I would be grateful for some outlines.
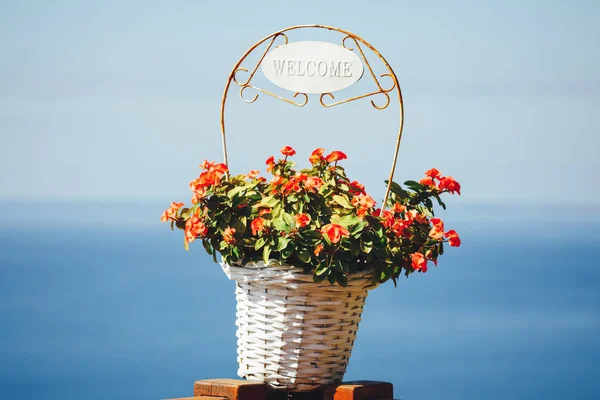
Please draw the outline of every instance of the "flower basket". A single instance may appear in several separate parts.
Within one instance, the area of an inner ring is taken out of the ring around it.
[[[341,382],[348,363],[368,291],[376,286],[371,283],[371,273],[361,273],[350,276],[346,287],[317,283],[301,269],[286,265],[278,266],[267,266],[261,262],[244,267],[232,266],[222,263],[223,270],[230,279],[236,282],[237,311],[236,316],[237,333],[238,375],[249,380],[268,383],[272,388],[302,391],[311,390],[322,385]]]
[[[393,181],[403,127],[403,102],[397,78],[383,57],[366,41],[346,31],[322,25],[305,25],[287,28],[263,39],[242,56],[230,74],[221,103],[221,127],[224,163],[205,161],[199,167],[204,171],[190,183],[192,198],[190,207],[174,201],[160,218],[183,231],[186,250],[192,242],[200,242],[216,263],[220,254],[222,268],[230,279],[236,282],[239,375],[250,380],[265,382],[275,388],[302,391],[342,380],[348,362],[368,291],[389,279],[396,284],[401,276],[427,272],[429,263],[437,264],[438,257],[444,253],[444,245],[460,246],[460,238],[454,230],[446,230],[442,221],[434,215],[434,200],[441,208],[446,208],[440,196],[448,193],[460,195],[461,185],[435,168],[429,169],[420,181],[406,180],[403,186]],[[390,104],[390,92],[396,92],[400,109],[400,124],[385,194],[380,205],[368,194],[364,185],[349,178],[341,163],[349,157],[339,149],[326,153],[324,148],[316,148],[305,160],[305,167],[300,169],[291,158],[297,153],[291,146],[282,147],[279,158],[271,155],[265,162],[267,177],[258,170],[236,175],[229,173],[224,116],[227,95],[232,82],[240,86],[240,97],[250,104],[259,98],[245,99],[243,93],[247,88],[301,107],[308,103],[308,95],[321,85],[310,86],[310,91],[297,91],[291,100],[254,86],[251,80],[268,53],[278,38],[288,40],[285,32],[313,27],[343,33],[343,51],[356,51],[380,90],[327,104],[324,100],[335,98],[330,91],[320,93],[319,103],[327,108],[372,96],[384,97],[386,101],[382,106],[371,100],[373,107],[382,110]],[[388,90],[381,85],[361,49],[363,44],[377,54],[390,72],[380,76],[392,79],[392,85]],[[266,49],[253,70],[242,67],[241,63],[259,45],[267,42]],[[238,80],[236,73],[248,72],[247,81]]]

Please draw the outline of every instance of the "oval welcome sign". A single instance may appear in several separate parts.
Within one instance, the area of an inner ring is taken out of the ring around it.
[[[364,70],[361,60],[355,53],[341,46],[332,43],[311,41],[302,41],[283,45],[272,50],[265,57],[262,63],[262,70],[264,74],[273,84],[293,92],[322,94],[341,90],[354,84],[362,77]]]

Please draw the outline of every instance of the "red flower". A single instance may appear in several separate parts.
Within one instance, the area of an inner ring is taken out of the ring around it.
[[[323,157],[324,149],[322,148],[317,148],[312,152],[310,157],[309,158],[310,163],[314,165],[315,164],[322,161],[324,159]]]
[[[349,236],[349,231],[345,228],[340,225],[336,224],[327,224],[321,228],[321,232],[323,235],[327,235],[331,243],[336,243],[340,241],[343,236]]]
[[[391,227],[392,226],[394,222],[394,218],[393,213],[387,210],[383,212],[382,219],[383,217],[382,225],[387,228]]]
[[[204,160],[203,162],[199,167],[203,169],[208,170],[213,166],[215,165],[215,162],[209,162],[208,160]]]
[[[461,190],[460,184],[456,181],[455,181],[453,177],[449,176],[447,177],[443,177],[440,179],[439,188],[441,190],[446,190],[451,193],[454,194],[455,192],[459,194],[460,196],[460,188]]]
[[[308,177],[307,177],[304,183],[305,188],[309,190],[310,191],[317,191],[321,188],[323,183],[321,179],[318,177],[310,176]]]
[[[304,227],[310,222],[310,216],[306,214],[298,214],[295,216],[295,220],[299,228]]]
[[[323,249],[324,248],[323,244],[318,244],[315,249],[314,251],[314,255],[317,256],[318,256]]]
[[[425,215],[420,213],[416,210],[412,209],[405,214],[405,219],[406,221],[410,221],[411,225],[415,221],[422,224],[425,224],[429,222],[426,216]]]
[[[440,179],[441,177],[441,172],[435,168],[432,168],[425,172],[425,175],[433,179]]]
[[[334,151],[327,156],[326,157],[326,161],[329,163],[345,159],[347,159],[347,158],[346,154],[340,151]]]
[[[461,241],[458,235],[455,230],[449,230],[443,235],[449,240],[450,246],[454,247],[458,247],[461,245]]]
[[[249,179],[252,179],[256,177],[257,177],[260,172],[259,170],[252,170],[245,176]]]
[[[284,192],[288,193],[293,192],[297,192],[297,193],[301,191],[301,188],[298,181],[295,179],[291,179],[285,184],[283,188]]]
[[[166,222],[170,219],[175,219],[177,212],[180,208],[184,206],[184,203],[180,203],[172,202],[169,208],[170,209],[165,210],[161,216],[160,220],[162,221],[160,222]]]
[[[405,211],[406,209],[407,208],[403,205],[399,203],[394,203],[393,209],[394,213],[401,213]]]
[[[267,208],[265,208],[260,210],[258,215],[260,216],[271,213],[271,209]]]
[[[283,155],[288,156],[292,156],[296,154],[296,152],[293,148],[289,146],[285,146],[280,150]]]
[[[428,177],[427,177],[420,180],[419,183],[423,185],[428,186],[432,188],[436,188],[436,185],[432,178]]]
[[[433,226],[431,230],[430,231],[429,236],[433,239],[441,239],[443,235],[444,227],[444,223],[438,218],[432,218],[431,217],[430,222]]]
[[[271,172],[275,165],[276,165],[274,161],[274,156],[272,156],[268,158],[265,163],[267,166],[266,170],[267,172]]]
[[[358,194],[352,198],[352,205],[356,207],[360,206],[368,208],[371,208],[375,206],[376,202],[372,197],[367,194]]]
[[[260,217],[256,217],[251,223],[251,231],[253,236],[255,236],[260,232],[264,230],[264,226],[265,220]]]
[[[235,240],[234,235],[237,229],[228,227],[224,230],[223,235],[223,239],[226,243],[230,244],[235,243]]]
[[[187,220],[185,227],[185,238],[187,243],[191,243],[199,236],[204,236],[208,233],[208,229],[198,216],[194,216]]]
[[[419,252],[416,252],[411,254],[411,264],[412,268],[416,271],[426,272],[427,270],[427,261],[423,254]]]
[[[360,183],[356,181],[354,181],[349,184],[349,190],[351,194],[355,195],[362,194],[366,194],[365,190],[365,186]]]
[[[411,223],[401,219],[396,219],[398,220],[395,220],[392,226],[391,225],[392,230],[396,235],[398,237],[402,236],[402,235]]]
[[[210,163],[206,161],[200,166],[207,170],[204,172],[202,172],[198,178],[190,183],[190,189],[195,192],[201,192],[202,189],[212,185],[218,185],[222,177],[228,170],[227,166],[224,164],[220,164]]]

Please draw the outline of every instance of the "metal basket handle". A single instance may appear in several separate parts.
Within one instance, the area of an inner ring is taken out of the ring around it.
[[[226,100],[232,81],[240,87],[240,96],[244,102],[252,103],[259,97],[258,93],[250,100],[244,98],[244,91],[249,88],[276,98],[301,108],[308,103],[308,94],[295,92],[293,98],[302,97],[302,101],[290,100],[255,86],[251,82],[263,60],[278,38],[284,38],[284,44],[288,43],[286,32],[298,29],[315,28],[339,32],[346,35],[342,41],[342,46],[351,51],[355,49],[349,46],[345,41],[352,41],[365,63],[378,88],[376,91],[329,104],[324,101],[326,97],[334,99],[332,93],[321,93],[319,101],[322,106],[328,108],[360,99],[377,95],[385,95],[386,103],[382,106],[377,105],[371,100],[372,106],[379,110],[387,108],[391,101],[389,93],[396,89],[399,105],[399,127],[389,180],[381,208],[384,210],[389,196],[398,156],[404,123],[404,112],[402,95],[397,77],[391,67],[382,55],[370,44],[360,37],[350,32],[334,27],[314,24],[316,25],[301,25],[289,27],[273,33],[267,36],[252,46],[245,52],[232,69],[225,87],[221,103],[221,128],[224,162],[228,166],[228,159],[224,117]],[[392,78],[392,88],[384,89],[372,69],[363,51],[361,44],[367,47],[376,54],[390,72],[379,76]],[[240,66],[247,56],[259,46],[270,40],[268,46],[251,72],[247,69]],[[240,70],[249,74],[245,82],[238,81],[236,75]]]

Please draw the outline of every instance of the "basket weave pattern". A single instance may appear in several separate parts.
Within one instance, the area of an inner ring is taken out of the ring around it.
[[[343,287],[326,283],[314,283],[311,275],[304,274],[301,269],[289,266],[265,266],[262,262],[241,267],[221,264],[229,279],[236,281],[238,376],[249,380],[264,382],[275,388],[294,390],[310,390],[322,385],[341,382],[349,359],[368,291],[372,287],[369,273],[356,274],[348,277],[348,287]]]

